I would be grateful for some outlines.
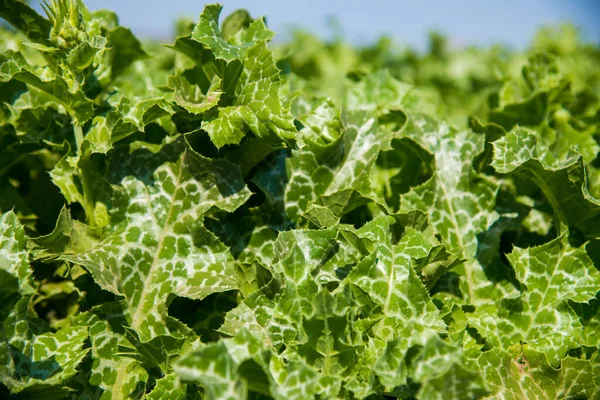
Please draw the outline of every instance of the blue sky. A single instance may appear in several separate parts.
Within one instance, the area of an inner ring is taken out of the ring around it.
[[[265,15],[271,28],[282,36],[293,27],[304,27],[324,37],[330,36],[332,31],[327,21],[332,15],[337,18],[346,38],[353,43],[370,43],[383,34],[389,34],[398,41],[424,49],[428,32],[433,29],[450,34],[454,44],[476,44],[485,45],[498,42],[517,47],[524,47],[540,25],[568,21],[580,26],[585,38],[600,43],[600,0],[414,0],[410,1],[344,0],[223,0],[224,15],[238,8],[247,8],[253,16]],[[138,36],[159,38],[168,41],[172,32],[173,22],[177,17],[184,16],[197,20],[205,2],[194,0],[84,0],[90,9],[108,8],[117,11],[122,25],[130,27]]]

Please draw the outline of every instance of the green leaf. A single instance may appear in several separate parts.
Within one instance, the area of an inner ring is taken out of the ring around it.
[[[129,66],[136,61],[149,57],[138,40],[129,29],[121,26],[116,26],[108,32],[107,39],[107,46],[109,49],[104,56],[109,59],[103,62],[110,65],[110,75],[112,79],[124,73]]]
[[[85,224],[72,218],[71,212],[63,206],[58,217],[53,231],[45,235],[30,238],[28,247],[31,251],[31,259],[36,260],[49,260],[55,258],[56,254],[65,253],[76,253],[97,244],[98,236],[97,238],[98,231],[91,229]]]
[[[30,280],[31,272],[29,265],[29,252],[26,248],[27,240],[24,229],[14,212],[8,211],[0,216],[0,271],[9,275],[11,280],[17,280],[16,285],[22,294],[31,294],[33,291]],[[6,284],[0,292],[4,292],[4,289],[8,289],[10,285]],[[3,280],[8,279],[3,276]],[[3,297],[6,294],[2,293]]]
[[[204,94],[200,87],[189,82],[185,75],[177,75],[169,78],[169,84],[174,88],[174,99],[177,104],[193,114],[201,114],[218,105],[222,92],[220,91],[221,83],[221,79],[215,76]]]
[[[176,364],[175,369],[178,375],[185,381],[200,381],[206,389],[208,398],[213,399],[233,399],[246,398],[249,389],[271,396],[276,399],[302,399],[314,396],[316,387],[316,374],[308,369],[301,360],[292,360],[285,362],[276,354],[270,354],[263,349],[259,339],[246,330],[243,330],[233,338],[201,348],[187,354]]]
[[[0,343],[0,351],[2,362],[0,366],[0,378],[13,394],[23,392],[52,390],[52,386],[59,387],[76,374],[78,366],[88,352],[82,348],[88,336],[87,327],[71,327],[63,328],[55,332],[50,332],[45,322],[34,317],[28,309],[29,298],[25,297],[18,301],[10,315],[6,319],[1,334],[3,339]]]
[[[70,68],[74,69],[77,72],[83,72],[86,68],[90,67],[95,60],[96,56],[103,51],[106,45],[106,39],[102,38],[94,41],[93,43],[86,41],[82,42],[70,51],[66,58],[66,62]]]
[[[586,172],[582,158],[575,152],[572,156],[556,165],[549,165],[539,157],[539,150],[537,146],[537,136],[534,131],[524,128],[515,128],[504,137],[494,142],[494,157],[491,165],[500,173],[513,173],[518,174],[534,182],[541,190],[555,214],[555,224],[561,229],[560,225],[573,226],[581,229],[585,234],[595,237],[599,234],[597,221],[600,216],[600,202],[589,194]],[[564,196],[566,192],[570,196]]]
[[[342,117],[343,125],[343,134],[330,144],[325,145],[315,144],[308,144],[294,153],[287,163],[290,171],[289,183],[285,193],[286,211],[289,218],[297,221],[301,215],[319,226],[330,226],[336,223],[342,215],[365,203],[370,199],[377,199],[371,186],[370,173],[385,137],[377,132],[377,125],[373,118],[369,118],[361,113],[351,113]],[[325,211],[326,219],[320,218]]]
[[[58,112],[56,103],[51,99],[43,95],[37,95],[41,92],[32,91],[28,91],[20,95],[8,108],[12,114],[7,122],[14,126],[17,135],[22,143],[39,143],[43,141],[49,142],[58,145],[62,145],[65,140],[70,141],[73,137],[73,133],[70,124],[69,117]]]
[[[566,357],[558,370],[549,365],[543,353],[538,352],[525,345],[516,345],[505,351],[496,349],[482,353],[478,358],[477,363],[484,373],[485,379],[489,383],[493,393],[493,398],[517,399],[528,398],[592,398],[598,394],[598,371],[600,366],[596,352],[590,360]]]
[[[139,395],[148,379],[148,372],[133,359],[119,356],[119,345],[124,339],[125,332],[123,327],[126,323],[121,304],[117,303],[106,303],[74,318],[72,323],[76,326],[88,327],[90,333],[91,349],[92,356],[95,360],[90,370],[89,384],[99,387],[103,390],[103,395],[109,396],[134,397]]]
[[[185,386],[179,383],[175,374],[169,374],[157,380],[156,385],[152,390],[146,397],[147,399],[152,400],[158,400],[168,398],[173,400],[186,399],[190,398],[186,394]]]
[[[396,245],[392,244],[392,234],[391,229],[394,219],[388,217],[374,220],[357,231],[358,236],[378,244],[377,249],[359,263],[351,271],[346,281],[359,287],[377,306],[365,320],[367,332],[371,338],[367,345],[366,353],[375,355],[374,370],[382,384],[389,390],[401,385],[405,385],[410,374],[411,360],[409,354],[420,346],[424,346],[430,339],[445,331],[447,325],[442,321],[440,312],[434,305],[426,289],[413,269],[427,259],[435,259],[437,251],[435,244],[422,233],[410,227],[405,227],[405,233]]]
[[[389,115],[395,111],[400,110],[434,114],[436,110],[414,86],[397,80],[391,75],[389,71],[381,70],[368,75],[355,84],[351,86],[348,92],[345,105],[350,109],[368,111],[372,112],[379,117],[382,124]],[[392,126],[393,130],[398,130],[399,126]]]
[[[465,264],[456,270],[462,275],[461,289],[471,302],[490,299],[489,283],[482,267],[474,258],[477,254],[478,242],[477,236],[486,231],[499,216],[494,210],[497,185],[491,178],[473,171],[473,159],[483,151],[484,137],[469,131],[458,131],[446,124],[424,115],[410,115],[409,124],[403,131],[403,136],[411,139],[433,155],[435,162],[435,171],[430,179],[401,196],[400,205],[400,212],[407,212],[417,210],[427,213],[432,226],[449,251],[466,260]]]
[[[424,347],[422,352],[415,361],[417,365],[414,372],[415,379],[424,381],[417,395],[421,398],[436,398],[443,394],[444,398],[452,399],[481,398],[489,393],[482,376],[475,370],[468,366],[459,349],[447,344],[437,337],[432,337]]]
[[[196,41],[203,44],[211,50],[217,59],[222,59],[228,62],[235,60],[243,60],[246,48],[250,47],[260,40],[269,41],[272,37],[274,33],[267,29],[262,18],[250,22],[250,17],[244,10],[240,10],[228,17],[224,23],[224,31],[222,36],[218,26],[219,16],[223,6],[216,4],[205,6],[204,10],[197,25],[192,33],[191,38]]]
[[[497,346],[505,351],[512,346],[521,343],[527,343],[530,349],[543,353],[553,365],[557,365],[569,350],[580,346],[578,333],[582,330],[581,322],[567,302],[569,300],[579,303],[585,303],[594,298],[600,289],[600,272],[595,268],[584,247],[573,248],[564,236],[541,246],[522,249],[516,247],[507,257],[521,285],[521,293],[519,297],[505,299],[497,304],[497,311],[492,307],[474,315],[469,321],[493,346]]]
[[[412,260],[426,257],[433,247],[422,234],[410,228],[406,228],[405,234],[395,246],[391,241],[391,224],[394,220],[389,217],[375,220],[357,232],[359,237],[367,237],[378,242],[378,248],[356,266],[347,277],[347,281],[362,289],[373,301],[381,307],[379,315],[372,315],[374,322],[372,329],[372,336],[380,340],[395,338],[397,330],[406,325],[412,325],[412,329],[418,329],[422,331],[419,340],[425,341],[427,336],[443,330],[445,326],[438,314],[438,310],[432,302],[426,290],[413,269]]]
[[[206,158],[181,145],[167,148],[153,157],[163,160],[152,174],[153,183],[148,186],[134,176],[124,177],[119,186],[113,186],[114,196],[111,223],[99,244],[79,253],[61,255],[62,259],[82,265],[88,269],[101,287],[123,297],[127,305],[126,314],[128,322],[144,342],[158,335],[170,334],[165,325],[167,295],[174,294],[185,297],[201,299],[211,293],[237,288],[236,282],[230,278],[234,275],[233,262],[225,246],[202,226],[202,216],[215,208],[232,212],[247,200],[249,193],[234,165],[225,161]],[[180,154],[167,153],[179,149]]]
[[[118,103],[105,115],[96,116],[92,121],[90,128],[85,135],[85,139],[89,144],[92,153],[99,153],[106,154],[109,150],[113,148],[113,144],[139,131],[144,132],[147,125],[160,118],[174,113],[172,107],[164,98],[158,97],[145,97],[131,98],[123,96],[118,99]]]
[[[275,63],[272,52],[268,49],[264,40],[259,40],[255,45],[248,49],[244,59],[243,69],[235,90],[235,100],[232,105],[219,109],[218,117],[203,121],[202,128],[208,132],[214,144],[219,148],[228,144],[238,144],[249,129],[257,137],[265,139],[275,143],[293,140],[296,130],[291,116],[280,100],[279,93],[280,82],[279,71]]]
[[[289,113],[287,104],[283,104],[279,94],[280,82],[279,70],[276,65],[273,54],[266,46],[273,34],[265,27],[263,19],[252,20],[246,11],[240,10],[228,18],[226,38],[222,37],[218,25],[218,20],[222,7],[218,5],[207,5],[191,36],[178,38],[172,48],[186,55],[196,63],[197,67],[170,78],[170,85],[175,88],[175,101],[192,114],[203,114],[202,128],[209,133],[210,138],[217,148],[239,144],[250,130],[256,137],[269,141],[275,145],[293,140],[296,131],[292,117]],[[191,73],[195,73],[198,77],[192,77]]]
[[[507,81],[498,93],[498,105],[490,111],[489,120],[502,126],[507,130],[512,128],[516,125],[527,126],[540,124],[546,117],[554,102],[569,90],[569,82],[565,80],[560,71],[556,56],[546,53],[536,53],[522,69],[522,74],[516,79],[511,79]]]
[[[49,173],[53,183],[58,187],[68,203],[79,203],[84,207],[88,221],[93,228],[102,227],[109,224],[109,216],[107,210],[110,200],[110,188],[103,178],[102,163],[95,163],[90,159],[90,155],[87,151],[87,142],[84,142],[84,152],[83,156],[71,156],[67,154],[59,161]]]
[[[26,4],[17,0],[3,0],[0,4],[0,16],[22,32],[31,40],[38,43],[46,43],[52,27],[49,21],[38,14]]]
[[[319,281],[327,282],[328,259],[332,254],[336,229],[321,231],[293,231],[281,233],[275,243],[276,261],[269,266],[272,272],[278,276],[279,283],[274,282],[251,296],[241,305],[228,314],[223,330],[240,335],[249,326],[257,337],[258,342],[267,344],[266,351],[275,355],[271,357],[271,367],[264,370],[268,378],[277,382],[277,386],[271,389],[271,395],[276,398],[304,396],[313,396],[317,393],[331,397],[342,390],[342,377],[351,377],[357,363],[354,343],[357,339],[351,324],[353,312],[348,301],[352,294],[347,290],[335,295],[331,294],[325,289],[319,289]],[[277,349],[284,345],[289,349],[279,357]],[[305,388],[301,391],[297,390],[301,385]]]
[[[87,327],[67,327],[52,333],[44,320],[36,318],[30,307],[33,290],[31,286],[31,271],[29,265],[29,252],[26,248],[27,240],[23,227],[13,212],[9,211],[0,217],[0,279],[3,283],[0,295],[5,303],[0,310],[1,321],[0,332],[0,380],[14,394],[23,392],[32,393],[37,392],[48,395],[54,391],[61,391],[61,385],[76,374],[78,365],[88,353],[83,347],[88,335]],[[13,294],[18,291],[23,297],[15,299]],[[7,307],[11,307],[9,312],[5,313]]]
[[[223,39],[227,41],[231,41],[239,32],[243,32],[251,24],[253,20],[250,15],[246,10],[242,9],[238,9],[226,17],[227,18],[223,21],[222,34]]]
[[[425,116],[415,115],[410,126],[404,132],[404,136],[409,137],[433,154],[436,165],[434,176],[423,184],[413,189],[401,197],[401,212],[407,212],[415,209],[430,212],[430,220],[435,230],[441,235],[444,242],[450,246],[450,250],[469,258],[475,256],[477,245],[476,235],[486,230],[497,217],[493,209],[497,185],[485,176],[476,174],[472,166],[473,159],[483,151],[483,138],[470,131],[456,131],[448,125]]]
[[[91,118],[94,112],[94,106],[92,101],[87,98],[82,91],[71,92],[69,85],[62,77],[45,74],[39,74],[43,71],[36,71],[25,59],[21,54],[9,51],[0,55],[0,60],[2,63],[0,70],[0,81],[6,82],[12,79],[15,79],[28,85],[31,91],[35,91],[35,95],[46,101],[55,104],[55,107],[62,106],[72,118],[74,118],[78,123],[83,124]]]

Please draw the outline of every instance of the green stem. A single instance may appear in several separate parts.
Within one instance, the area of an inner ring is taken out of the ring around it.
[[[81,154],[81,148],[83,141],[83,136],[82,127],[79,123],[74,121],[73,124],[76,147],[77,154]]]
[[[73,124],[77,153],[79,156],[78,168],[79,166],[79,178],[80,176],[83,192],[83,206],[85,211],[88,224],[92,227],[96,227],[95,214],[94,212],[95,208],[95,204],[91,182],[90,169],[91,171],[90,159],[91,155],[89,149],[82,149],[83,139],[83,134],[81,125],[75,121]]]
[[[533,180],[542,191],[544,195],[550,204],[554,212],[555,228],[559,237],[567,231],[568,223],[566,216],[563,213],[558,200],[553,194],[551,190],[544,179],[539,176],[533,170]]]

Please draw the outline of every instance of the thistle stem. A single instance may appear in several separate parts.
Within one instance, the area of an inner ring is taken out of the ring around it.
[[[93,196],[93,192],[91,184],[91,180],[90,171],[91,167],[90,163],[91,159],[90,160],[91,155],[89,149],[82,149],[83,139],[83,134],[81,125],[75,121],[73,125],[77,152],[79,159],[78,166],[83,192],[83,204],[88,224],[92,227],[96,227],[95,214],[94,212],[95,208],[94,206],[95,202]]]

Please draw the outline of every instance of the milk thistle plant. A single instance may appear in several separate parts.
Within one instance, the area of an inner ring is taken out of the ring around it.
[[[221,5],[206,5],[197,21],[178,21],[176,38],[169,44],[142,42],[108,10],[91,11],[79,0],[54,0],[44,3],[44,17],[17,0],[0,0],[0,63],[0,397],[8,399],[453,399],[600,399],[600,48],[581,41],[571,26],[541,29],[525,52],[500,47],[452,49],[441,35],[433,34],[425,54],[399,47],[386,37],[371,46],[351,46],[340,40],[324,41],[304,31],[294,32],[288,41],[271,43],[274,33],[242,9],[220,20]]]

